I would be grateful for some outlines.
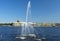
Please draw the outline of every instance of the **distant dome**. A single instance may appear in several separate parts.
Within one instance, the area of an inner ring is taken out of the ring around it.
[[[18,19],[17,22],[20,22]]]

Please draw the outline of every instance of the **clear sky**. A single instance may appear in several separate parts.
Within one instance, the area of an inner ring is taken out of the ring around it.
[[[37,22],[60,22],[60,0],[30,0],[31,2],[31,14],[28,16],[32,18],[29,18],[32,20],[30,21]],[[27,4],[29,0],[0,0],[0,22],[14,22],[18,19],[20,19],[20,21],[25,21],[25,18],[26,14]]]

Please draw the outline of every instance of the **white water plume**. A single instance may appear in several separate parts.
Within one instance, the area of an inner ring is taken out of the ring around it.
[[[31,12],[30,8],[31,10],[31,5],[29,0],[27,7],[26,18],[26,24],[25,24],[27,27],[28,23],[28,19],[29,15]]]
[[[28,22],[29,17],[28,19],[29,15],[30,13],[31,15],[31,4],[29,0],[27,7],[26,17],[25,26],[22,27],[22,31],[21,34],[24,35],[28,35],[33,33],[34,32],[34,28],[30,25],[32,24]]]

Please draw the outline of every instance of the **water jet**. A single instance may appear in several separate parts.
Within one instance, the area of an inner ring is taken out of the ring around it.
[[[34,29],[29,23],[28,21],[29,17],[28,19],[30,12],[31,14],[31,4],[29,0],[27,7],[26,17],[25,26],[22,27],[21,35],[20,35],[17,37],[15,38],[18,38],[22,40],[29,39],[35,39],[36,37],[35,32],[34,34]]]

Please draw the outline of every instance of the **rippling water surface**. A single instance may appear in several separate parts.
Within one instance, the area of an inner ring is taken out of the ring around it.
[[[44,37],[46,39],[42,39],[42,41],[60,41],[60,27],[34,27],[34,29],[36,36],[38,36],[42,38]],[[11,27],[5,26],[0,26],[0,41],[38,41],[33,39],[28,39],[24,40],[16,39],[16,35],[17,36],[21,34],[21,31],[22,27],[18,27],[10,26]]]

